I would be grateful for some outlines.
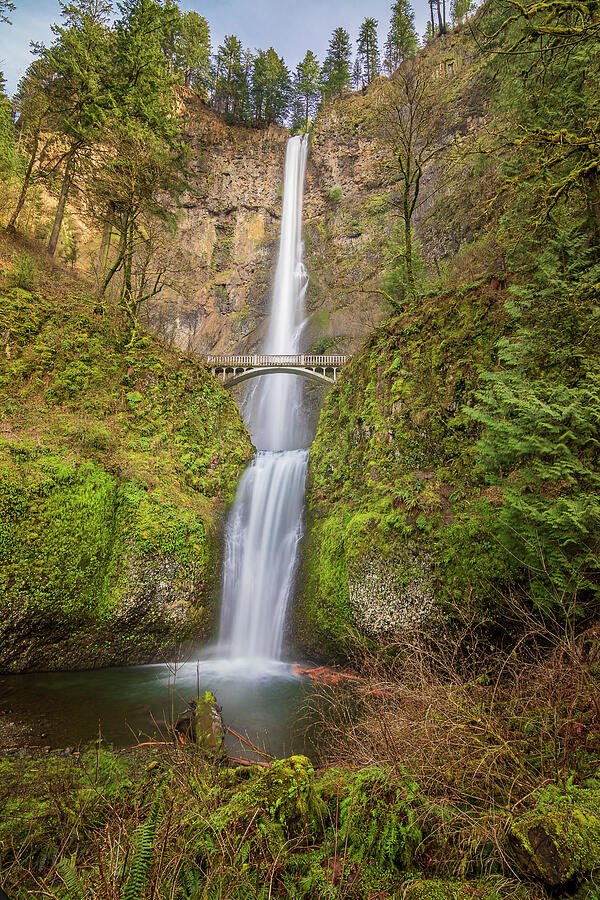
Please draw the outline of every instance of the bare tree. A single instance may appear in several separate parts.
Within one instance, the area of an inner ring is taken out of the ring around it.
[[[412,223],[415,212],[422,201],[421,192],[423,174],[427,165],[443,148],[439,140],[442,113],[443,107],[435,101],[433,76],[430,70],[419,60],[408,60],[399,69],[393,78],[383,83],[379,88],[377,127],[379,140],[391,158],[386,164],[386,177],[392,199],[403,222],[404,242],[403,254],[406,274],[406,295],[414,299],[417,293],[413,265],[413,248]]]

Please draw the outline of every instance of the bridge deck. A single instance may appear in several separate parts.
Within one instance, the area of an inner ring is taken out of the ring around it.
[[[297,355],[285,354],[261,354],[259,355],[210,355],[206,357],[207,364],[211,366],[226,367],[257,367],[282,366],[291,367],[295,366],[302,367],[310,366],[327,367],[342,367],[346,362],[348,357],[341,355],[319,355],[301,354]]]

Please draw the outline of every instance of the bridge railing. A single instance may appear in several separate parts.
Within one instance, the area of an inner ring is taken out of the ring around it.
[[[276,354],[256,354],[252,355],[207,355],[206,362],[209,366],[245,367],[250,366],[257,367],[280,366],[284,365],[299,366],[339,367],[346,363],[347,357],[343,355]]]

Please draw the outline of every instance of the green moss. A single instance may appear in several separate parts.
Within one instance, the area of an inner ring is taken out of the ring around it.
[[[1,665],[13,670],[25,666],[63,667],[143,660],[192,635],[205,634],[210,622],[211,583],[217,571],[216,535],[224,505],[232,499],[239,476],[251,453],[251,443],[233,400],[198,361],[164,347],[158,339],[141,332],[132,340],[123,322],[83,293],[54,295],[11,289],[0,294],[0,328],[7,336],[8,351],[0,359],[0,417],[7,437],[0,445],[0,610],[4,611]],[[79,641],[58,650],[53,637],[64,643],[86,626],[88,636],[81,642],[82,658],[72,656]],[[121,638],[112,624],[131,615],[136,604],[141,606]],[[45,653],[38,634],[46,630],[48,647]],[[171,615],[167,608],[177,602],[180,613]],[[124,648],[133,642],[141,642],[132,652]]]
[[[527,859],[527,866],[552,886],[566,883],[575,877],[580,878],[600,867],[600,817],[598,813],[600,793],[593,789],[573,788],[567,793],[562,794],[555,788],[550,788],[539,795],[536,807],[511,823],[510,834],[518,852]]]
[[[379,581],[374,595],[387,589],[396,598],[398,625],[426,614],[434,587],[437,607],[463,605],[467,600],[487,607],[496,603],[498,590],[513,579],[517,565],[495,540],[492,524],[497,514],[496,497],[486,494],[484,482],[473,461],[478,428],[464,412],[473,403],[481,372],[494,366],[497,339],[503,326],[502,302],[497,293],[480,286],[476,291],[432,297],[379,327],[351,360],[325,402],[311,453],[309,471],[309,518],[304,585],[296,623],[302,641],[313,651],[323,641],[328,651],[342,657],[352,644],[352,629],[356,627],[368,638],[393,627],[392,616],[384,623],[377,609],[368,605],[369,584]],[[362,622],[351,605],[350,590],[367,598]],[[493,592],[490,586],[490,572],[496,580]]]
[[[313,784],[313,765],[306,756],[293,756],[286,759],[276,760],[271,767],[249,782],[234,794],[222,813],[223,822],[228,824],[249,822],[257,813],[281,828],[283,833],[288,835],[304,830],[313,824],[317,811],[318,801]]]
[[[490,879],[475,881],[464,881],[416,878],[403,886],[403,900],[476,900],[504,900],[530,900],[532,895],[525,886],[507,882],[497,879]]]

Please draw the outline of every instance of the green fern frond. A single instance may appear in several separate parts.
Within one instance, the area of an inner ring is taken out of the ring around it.
[[[57,870],[67,889],[70,900],[85,900],[86,896],[85,891],[85,884],[78,874],[76,866],[76,854],[74,853],[68,858],[61,858],[57,864]]]
[[[155,800],[147,820],[137,828],[133,840],[133,852],[128,881],[124,889],[123,900],[143,900],[149,875],[154,858],[154,842],[160,810],[160,800]]]

